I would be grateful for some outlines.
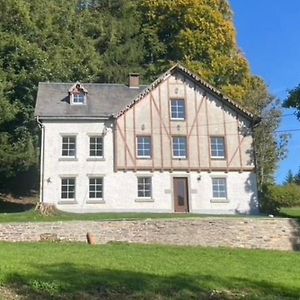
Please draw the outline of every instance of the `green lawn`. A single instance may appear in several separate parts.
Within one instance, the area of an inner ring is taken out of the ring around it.
[[[281,215],[285,217],[287,217],[296,218],[300,220],[300,207],[292,207],[290,208],[282,208],[280,211]]]
[[[83,220],[87,221],[124,220],[134,220],[157,219],[155,218],[164,219],[195,218],[204,217],[197,214],[182,214],[160,213],[99,213],[79,214],[62,212],[58,212],[54,215],[49,216],[45,216],[33,210],[17,213],[0,213],[0,223],[17,222],[41,222],[64,221],[68,221]]]
[[[179,299],[299,299],[300,291],[300,254],[296,253],[250,250],[220,249],[185,247],[115,244],[100,246],[91,246],[83,244],[20,244],[0,243],[0,299],[6,295],[4,299],[14,299],[21,294],[27,299]]]

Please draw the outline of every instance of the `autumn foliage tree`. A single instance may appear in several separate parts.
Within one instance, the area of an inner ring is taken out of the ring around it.
[[[127,83],[128,72],[140,72],[145,83],[150,82],[175,62],[180,62],[207,81],[264,119],[254,132],[257,143],[256,159],[259,163],[259,174],[262,182],[271,180],[280,153],[274,132],[280,119],[278,112],[263,80],[254,76],[251,72],[248,61],[238,47],[232,11],[229,2],[225,0],[105,0],[8,0],[1,1],[0,20],[0,164],[0,188],[6,187],[10,179],[20,183],[19,176],[31,170],[34,175],[31,184],[37,183],[38,157],[38,130],[33,115],[38,81],[56,81],[73,82],[77,80],[85,82],[110,82]]]

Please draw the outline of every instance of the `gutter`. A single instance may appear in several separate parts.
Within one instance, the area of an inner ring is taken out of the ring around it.
[[[45,127],[41,121],[40,122],[39,116],[36,116],[36,120],[40,129],[41,129],[41,145],[40,168],[40,193],[39,202],[42,203],[44,198],[44,160],[45,136]]]

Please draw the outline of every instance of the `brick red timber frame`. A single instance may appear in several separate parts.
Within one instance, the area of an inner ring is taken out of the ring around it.
[[[194,171],[199,172],[203,171],[212,172],[255,172],[255,168],[252,166],[243,165],[242,153],[242,149],[245,136],[241,137],[238,129],[239,114],[235,112],[236,131],[237,138],[228,133],[225,109],[227,108],[225,104],[221,102],[221,106],[215,109],[222,109],[222,118],[220,117],[220,128],[222,128],[223,134],[216,134],[224,137],[226,157],[225,166],[212,161],[210,153],[210,137],[213,136],[210,131],[211,122],[208,115],[213,113],[211,105],[208,109],[209,98],[212,97],[206,90],[199,87],[193,80],[184,78],[182,82],[170,82],[170,76],[159,84],[144,97],[146,97],[142,112],[143,114],[147,114],[147,125],[148,129],[144,134],[152,137],[152,156],[147,163],[140,161],[136,156],[136,137],[138,134],[136,130],[137,123],[138,111],[135,104],[132,105],[133,129],[127,128],[127,113],[129,109],[124,111],[116,121],[117,140],[116,145],[119,149],[123,148],[123,155],[117,149],[116,154],[125,157],[122,164],[119,159],[115,170],[124,171],[141,171],[143,170],[152,172],[157,171],[164,172],[183,171],[187,172]],[[183,93],[182,97],[185,101],[186,105],[186,118],[183,122],[182,131],[177,135],[186,135],[188,147],[188,155],[187,159],[179,164],[172,157],[172,122],[170,112],[170,97],[174,98],[170,93],[170,86],[177,86],[183,88]],[[202,112],[202,116],[207,124],[203,124],[207,137],[207,149],[200,153],[200,148],[201,140],[206,138],[199,133],[199,126],[200,112]],[[228,139],[236,139],[238,142],[235,150],[229,151],[228,144]],[[194,94],[192,97],[191,92],[187,93],[187,83],[194,87]],[[193,161],[191,158],[190,140],[196,146],[192,151],[194,156]],[[194,105],[194,111],[191,115],[187,115],[193,111],[191,110]],[[197,95],[199,95],[200,100],[198,104]],[[204,157],[204,163],[201,162],[202,156]],[[163,97],[162,94],[162,88],[164,88]],[[138,113],[141,114],[141,107]],[[168,143],[168,147],[166,149],[166,143]],[[156,133],[159,137],[155,138]]]

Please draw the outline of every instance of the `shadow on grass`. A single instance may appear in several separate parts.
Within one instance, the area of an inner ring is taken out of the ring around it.
[[[239,299],[243,298],[250,299],[283,299],[280,297],[288,297],[285,299],[298,299],[300,292],[300,288],[293,288],[254,279],[250,280],[245,278],[212,276],[199,274],[194,276],[183,274],[177,274],[173,276],[165,276],[128,271],[107,269],[99,270],[83,265],[79,268],[72,265],[74,264],[61,264],[41,265],[37,266],[35,274],[26,274],[26,276],[16,273],[11,274],[6,277],[5,285],[13,289],[16,294],[27,300],[32,299],[51,299],[55,300],[62,299]]]
[[[291,225],[293,229],[292,235],[290,239],[293,249],[293,250],[298,251],[300,251],[300,217],[298,213],[294,215],[290,213],[282,211],[279,214],[280,216],[285,218],[289,218],[289,222]],[[299,210],[300,212],[300,209]]]

